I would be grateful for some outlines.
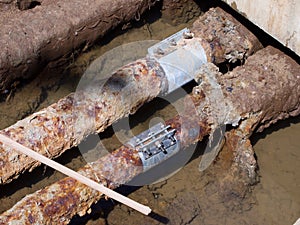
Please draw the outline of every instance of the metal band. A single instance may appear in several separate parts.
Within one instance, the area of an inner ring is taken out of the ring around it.
[[[139,151],[139,155],[142,161],[144,172],[151,168],[159,164],[172,156],[177,153],[180,149],[180,145],[179,141],[175,137],[176,130],[171,128],[170,126],[166,126],[161,123],[159,123],[147,130],[132,138],[127,144],[134,148],[135,148]]]
[[[163,94],[167,94],[182,86],[190,81],[194,79],[194,77],[203,64],[207,62],[206,54],[203,48],[200,43],[200,39],[194,38],[194,35],[186,28],[185,28],[151,47],[148,50],[148,56],[153,58],[157,60],[160,65],[163,69],[168,80],[168,90]]]

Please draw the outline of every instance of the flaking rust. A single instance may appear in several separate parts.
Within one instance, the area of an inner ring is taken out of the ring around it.
[[[1,220],[0,224],[8,224],[14,222],[20,224],[68,224],[70,220],[75,214],[84,215],[93,203],[98,201],[102,195],[98,192],[88,187],[73,179],[67,177],[33,194],[26,196],[23,201],[20,201],[15,208],[6,212],[8,214],[14,213],[13,214],[12,218],[11,215],[7,221]],[[84,175],[111,188],[115,188],[119,183],[131,178],[138,173],[142,163],[135,157],[136,151],[126,148],[120,148],[120,149],[105,157],[81,169],[79,172]],[[112,179],[114,180],[108,180],[113,174],[119,174]],[[112,163],[117,166],[112,167],[107,163]],[[29,209],[24,211],[25,208]]]
[[[3,213],[0,217],[0,224],[11,224],[15,223],[22,224],[68,224],[72,217],[77,214],[81,216],[85,215],[89,210],[92,204],[100,200],[102,194],[82,184],[71,178],[67,177],[53,184],[27,196],[16,204],[13,208]],[[128,182],[137,175],[143,172],[143,166],[137,150],[127,146],[123,146],[118,149],[94,162],[88,164],[77,172],[87,177],[101,183],[106,186],[113,189]],[[185,117],[183,118],[177,117],[165,122],[176,130],[176,137],[181,143],[181,148],[186,147],[192,143],[199,141],[209,133],[209,127],[205,121],[197,121],[195,115],[194,111],[189,108],[184,111]],[[185,128],[181,127],[181,119],[185,119]],[[199,132],[189,132],[196,129]],[[203,100],[199,98],[197,100]]]
[[[223,98],[219,100],[225,102],[225,110],[217,106],[211,106],[212,110],[208,110],[209,117],[208,121],[216,121],[215,117],[225,116],[225,118],[239,118],[238,125],[225,134],[226,140],[225,146],[227,153],[221,155],[218,163],[222,165],[220,170],[214,170],[214,173],[219,173],[220,183],[220,188],[219,192],[226,198],[231,198],[234,196],[243,198],[249,186],[257,182],[257,163],[254,157],[254,152],[249,137],[255,132],[259,132],[279,120],[285,119],[291,116],[296,116],[300,114],[300,65],[282,52],[270,46],[249,57],[244,65],[236,68],[232,71],[224,74],[214,71],[214,75],[222,90]],[[203,92],[209,100],[210,91],[209,84],[204,82],[197,88],[197,92]],[[206,113],[201,106],[201,113]],[[205,74],[200,75],[202,81]],[[206,67],[215,67],[211,64]]]
[[[254,131],[258,128],[262,129],[272,122],[291,116],[299,115],[300,111],[300,66],[290,58],[272,47],[267,47],[248,59],[245,65],[237,68],[224,75],[215,71],[215,75],[223,93],[227,105],[231,104],[231,114],[240,118],[238,125],[225,134],[227,140],[225,145],[227,149],[227,154],[220,154],[220,158],[215,165],[221,164],[221,172],[218,177],[220,192],[225,199],[232,198],[233,195],[243,197],[249,185],[254,184],[256,177],[256,162],[254,158],[254,153],[249,138]],[[84,215],[88,210],[92,203],[96,202],[101,198],[101,194],[81,184],[70,178],[65,178],[43,189],[25,197],[12,208],[0,215],[0,224],[26,223],[37,224],[67,224],[75,214]],[[203,137],[211,133],[215,125],[215,115],[220,116],[219,108],[210,105],[210,84],[204,79],[200,85],[196,87],[191,95],[185,97],[194,100],[194,106],[187,105],[182,117],[177,116],[165,123],[176,129],[176,137],[180,142],[183,148],[197,141],[201,141]],[[122,146],[111,154],[89,164],[78,172],[109,187],[114,188],[125,183],[144,170],[137,150],[126,146]],[[244,98],[233,98],[235,96],[247,95],[253,104],[247,104]],[[255,69],[258,61],[263,62],[262,69]],[[261,81],[261,75],[266,80],[273,80],[269,83]],[[227,109],[223,109],[222,113],[228,115]],[[191,109],[195,107],[198,109],[198,113]],[[232,89],[227,88],[230,83]],[[280,90],[275,84],[280,85]],[[265,94],[266,98],[260,98]],[[251,72],[252,78],[247,71]],[[210,169],[216,167],[211,165]]]
[[[280,120],[285,119],[291,116],[296,116],[300,114],[300,68],[299,64],[276,49],[270,46],[260,51],[249,59],[245,66],[238,68],[227,74],[220,79],[220,84],[224,87],[231,85],[233,92],[227,93],[229,98],[234,102],[236,107],[244,121],[240,124],[239,129],[231,136],[238,136],[238,145],[234,150],[234,163],[230,171],[233,176],[234,170],[242,171],[243,182],[250,184],[256,181],[255,171],[257,167],[251,143],[247,138],[255,131],[259,132]]]
[[[48,107],[32,115],[1,131],[2,134],[6,135],[19,143],[36,151],[50,158],[57,157],[68,149],[79,144],[85,138],[89,135],[96,132],[100,132],[117,120],[134,112],[145,102],[149,101],[158,95],[161,91],[164,80],[164,73],[156,63],[148,59],[141,59],[118,70],[111,76],[101,88],[101,84],[92,87],[88,90],[79,90],[75,94],[71,94]],[[2,184],[7,182],[16,177],[21,173],[28,169],[32,169],[41,164],[33,160],[4,145],[0,145],[0,175]],[[128,99],[132,92],[136,94]]]
[[[256,37],[246,28],[241,24],[232,16],[221,9],[222,8],[211,8],[210,10],[197,20],[194,23],[191,30],[195,35],[195,37],[201,37],[206,43],[204,43],[209,61],[215,64],[219,64],[225,61],[233,63],[237,61],[243,61],[251,55],[262,47],[262,46]]]
[[[157,63],[150,59],[141,59],[127,65],[115,72],[102,89],[96,84],[92,85],[89,91],[78,91],[63,98],[56,103],[28,117],[5,129],[0,131],[1,133],[6,135],[18,142],[45,155],[50,158],[54,158],[60,155],[69,148],[76,146],[85,138],[90,134],[103,131],[107,127],[117,120],[134,112],[143,104],[149,101],[166,90],[166,82],[163,71]],[[219,8],[215,8],[210,10],[198,19],[193,26],[192,30],[196,39],[201,41],[209,61],[217,63],[235,61],[231,58],[227,59],[225,55],[237,48],[241,57],[237,59],[244,60],[257,49],[261,47],[259,41],[244,27],[240,24],[232,17]],[[0,184],[5,184],[16,178],[22,173],[28,170],[31,170],[41,164],[5,146],[0,145]],[[228,26],[233,27],[231,32],[226,32]],[[212,29],[209,27],[216,27],[219,29]],[[232,43],[228,46],[228,39]]]

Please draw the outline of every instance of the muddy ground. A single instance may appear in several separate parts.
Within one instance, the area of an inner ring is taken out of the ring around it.
[[[296,117],[285,121],[280,122],[261,133],[255,135],[252,139],[259,166],[260,182],[248,193],[242,198],[233,195],[225,201],[217,193],[218,188],[214,178],[213,171],[209,169],[201,173],[197,170],[201,159],[197,153],[193,157],[188,164],[177,173],[166,181],[141,187],[124,187],[119,190],[134,199],[151,207],[157,215],[146,217],[130,209],[111,200],[102,201],[94,206],[91,215],[80,218],[74,218],[71,224],[107,224],[111,225],[130,224],[134,225],[143,224],[240,224],[292,224],[300,215],[300,150],[300,118]],[[200,13],[191,2],[189,8],[182,11],[189,16],[182,19],[172,19],[159,13],[146,16],[139,22],[132,24],[132,28],[125,31],[119,28],[85,52],[79,54],[74,51],[74,56],[69,62],[63,62],[60,68],[48,66],[36,79],[28,81],[6,95],[0,102],[0,128],[6,127],[14,123],[18,120],[56,101],[60,98],[75,90],[80,78],[90,63],[105,52],[122,44],[140,40],[160,40],[191,24]],[[41,167],[28,174],[22,175],[19,180],[0,188],[0,213],[9,208],[24,196],[63,177],[64,176],[46,167]],[[150,119],[156,117],[167,119],[173,116],[175,108],[160,100],[156,100],[143,108],[132,119],[136,125],[132,130],[137,133],[148,127]],[[58,161],[74,169],[80,168],[86,161],[76,147],[62,156]],[[120,144],[115,137],[109,129],[101,135],[102,140],[108,149],[114,149]],[[199,144],[196,151],[200,152],[206,144]],[[146,120],[145,113],[149,114]]]

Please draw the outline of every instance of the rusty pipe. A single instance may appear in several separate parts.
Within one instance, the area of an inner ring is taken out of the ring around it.
[[[68,177],[57,182],[34,193],[26,196],[23,200],[19,201],[13,208],[3,213],[0,217],[0,224],[11,224],[15,223],[24,224],[30,223],[31,224],[67,224],[75,214],[84,215],[88,211],[92,204],[100,200],[102,194],[84,185],[72,178]],[[118,149],[94,162],[88,164],[77,172],[110,188],[115,188],[130,181],[133,178],[144,171],[144,167],[143,162],[137,149],[126,145]],[[180,142],[180,148],[184,148],[190,144],[200,140],[209,133],[209,125],[204,121],[199,121],[191,109],[187,107],[185,111],[187,117],[181,118],[178,116],[166,122],[172,129],[176,129],[176,140]],[[185,120],[185,130],[181,126],[181,120]],[[197,132],[191,132],[189,131],[197,129]],[[197,101],[202,100],[198,97]]]
[[[127,65],[116,72],[106,84],[105,88],[105,93],[98,93],[101,95],[87,95],[83,92],[77,92],[75,98],[74,93],[69,95],[48,107],[40,111],[33,114],[0,132],[18,142],[50,158],[54,158],[60,155],[68,149],[77,145],[88,135],[93,133],[100,132],[117,120],[130,114],[135,112],[142,104],[151,100],[166,90],[166,81],[163,70],[156,59],[141,59]],[[208,62],[219,63],[229,61],[243,60],[257,50],[261,45],[256,37],[231,16],[219,8],[215,8],[210,10],[202,16],[196,21],[191,29],[195,39],[197,39],[203,48]],[[16,178],[21,174],[38,166],[40,163],[18,153],[12,149],[6,149],[0,144],[0,184],[5,184]],[[114,85],[121,82],[126,85],[127,91],[122,94],[124,87]],[[128,98],[121,97],[127,92],[133,99],[130,102]],[[76,127],[74,127],[74,120],[78,121],[80,117],[85,123],[76,123]],[[96,123],[87,123],[92,119]],[[239,54],[235,54],[237,49]]]
[[[257,128],[264,128],[272,122],[291,116],[300,115],[300,83],[299,64],[279,51],[271,47],[267,47],[253,56],[246,62],[245,66],[239,67],[224,75],[217,72],[205,76],[215,76],[224,94],[226,104],[232,104],[231,113],[241,117],[238,127],[233,131],[241,137],[240,141],[249,147],[245,149],[239,146],[232,150],[234,158],[230,159],[238,165],[249,177],[255,161],[253,152],[249,152],[251,144],[247,139]],[[27,196],[16,204],[13,208],[3,213],[0,217],[0,224],[10,224],[14,223],[49,224],[54,223],[66,225],[75,214],[84,215],[88,210],[93,202],[97,202],[101,198],[101,194],[79,183],[71,178],[65,178],[45,188]],[[205,135],[210,134],[215,124],[214,117],[220,115],[220,109],[211,104],[211,84],[204,79],[201,84],[194,89],[190,97],[195,105],[186,105],[183,118],[178,116],[166,122],[170,127],[176,130],[176,138],[181,144],[181,149],[194,142],[201,140]],[[127,182],[144,171],[143,164],[139,150],[128,145],[121,147],[112,153],[86,166],[78,172],[111,188],[115,188]],[[188,124],[188,129],[183,129],[181,120]],[[235,142],[239,141],[235,136],[228,142]],[[198,109],[197,115],[190,107]],[[227,115],[228,111],[224,108],[222,113]],[[265,63],[257,67],[261,60]],[[235,169],[232,176],[236,175]],[[248,95],[248,100],[244,98]],[[198,128],[198,132],[193,131]]]

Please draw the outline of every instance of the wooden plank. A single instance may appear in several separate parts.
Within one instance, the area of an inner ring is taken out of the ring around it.
[[[73,178],[82,183],[106,195],[111,198],[128,206],[146,215],[147,215],[151,212],[150,208],[135,201],[112,190],[106,187],[102,184],[100,184],[84,176],[79,173],[68,168],[42,155],[28,148],[9,138],[1,134],[0,135],[0,141],[9,146],[22,153],[60,172],[68,176]]]

